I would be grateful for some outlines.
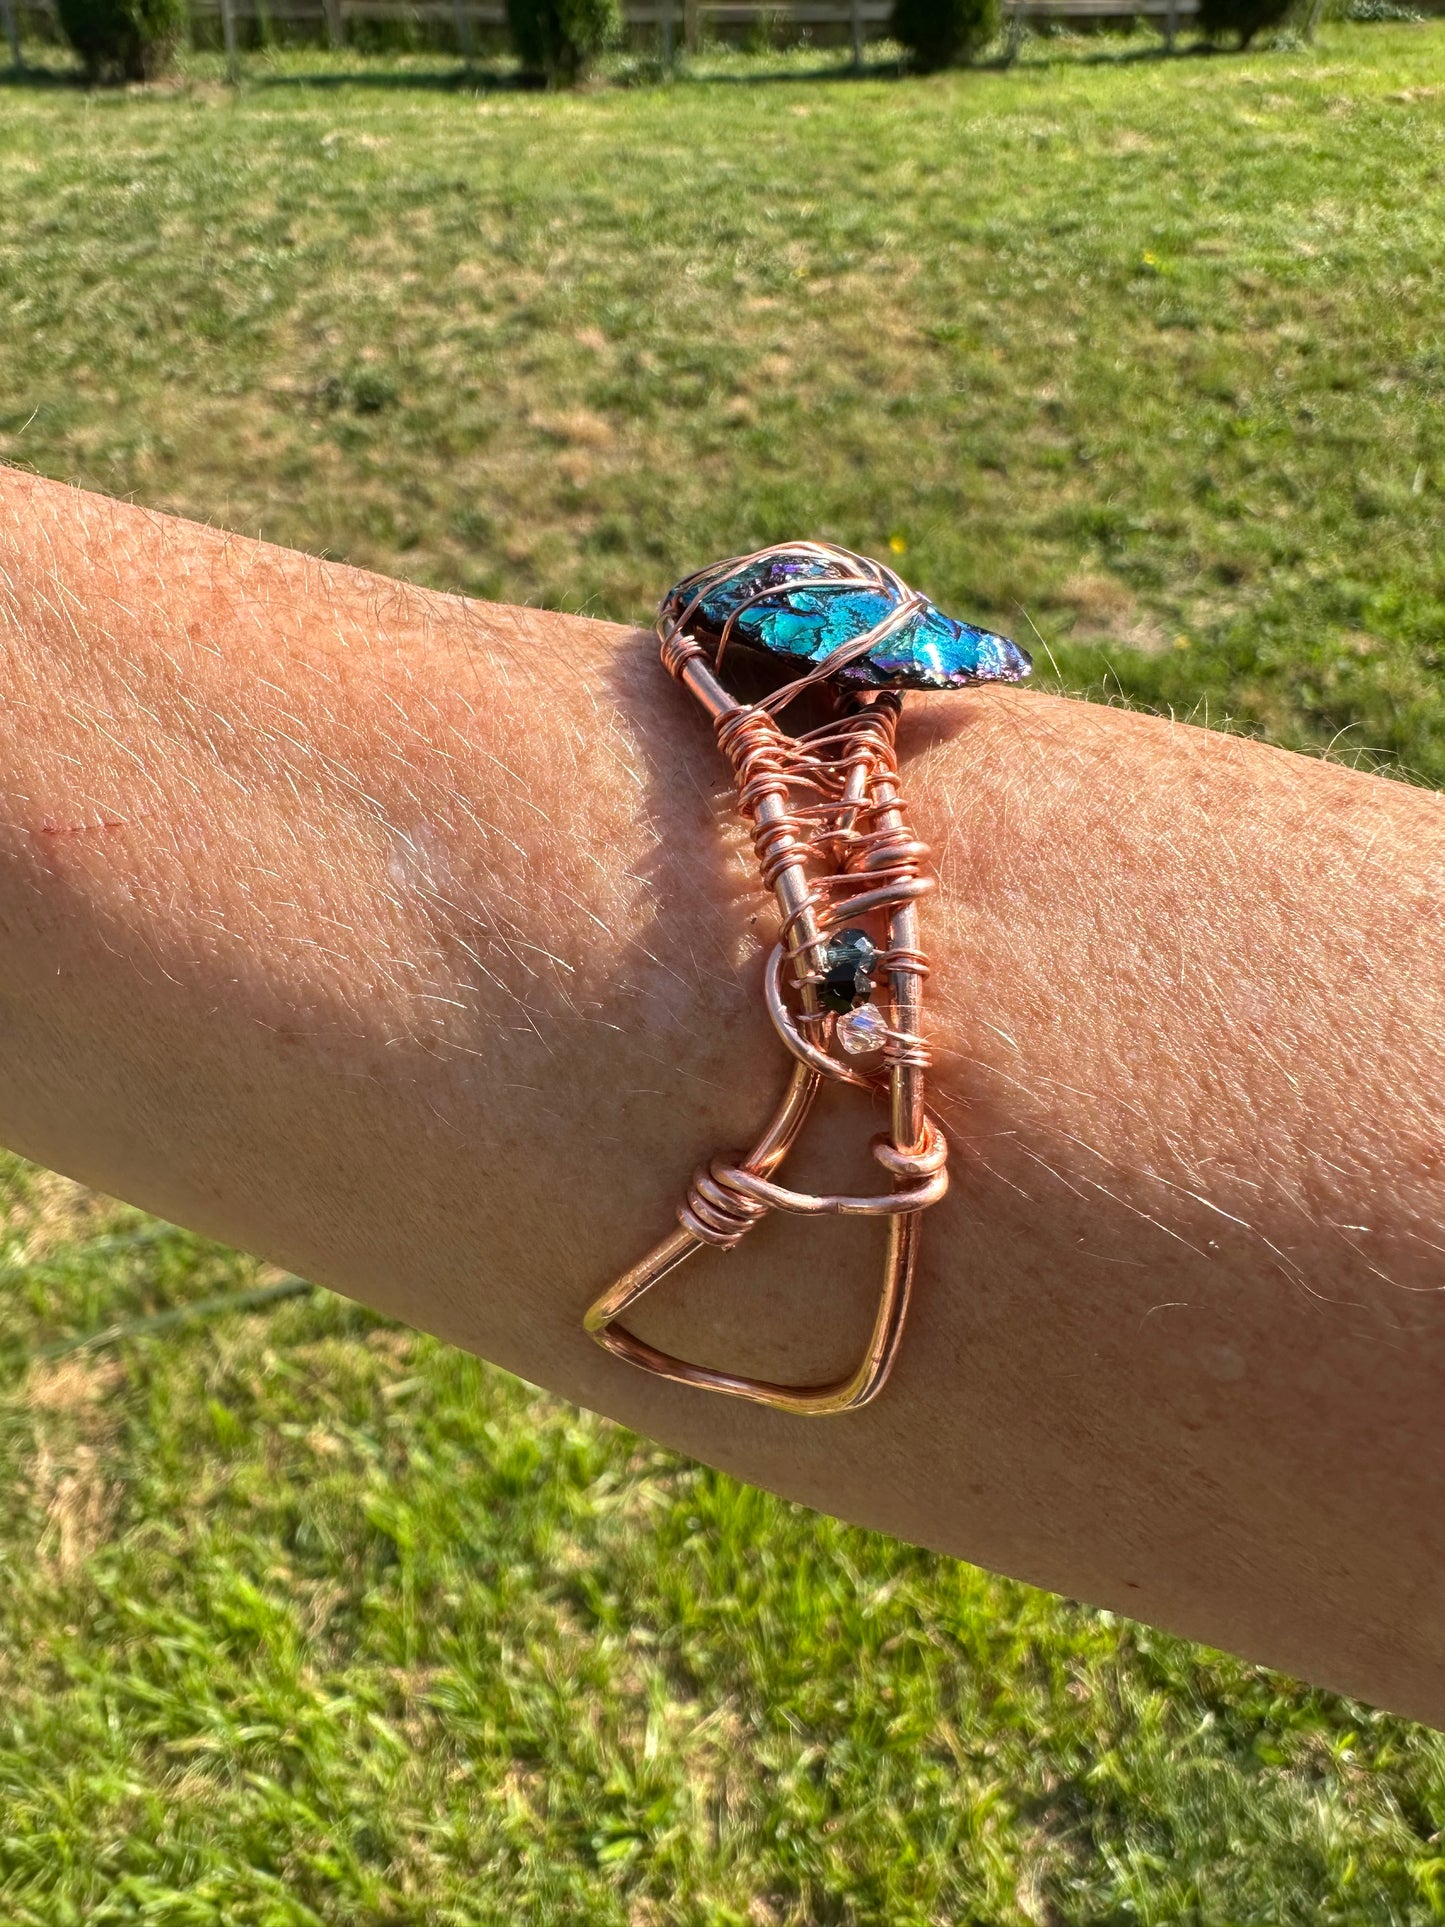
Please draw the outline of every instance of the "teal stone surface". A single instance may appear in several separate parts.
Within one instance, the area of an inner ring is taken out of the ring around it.
[[[663,603],[663,615],[677,619],[695,603],[687,625],[692,634],[753,649],[804,667],[817,664],[885,621],[908,592],[893,572],[841,550],[782,545],[707,583],[708,572],[680,583]],[[1009,638],[949,617],[921,597],[922,605],[860,657],[839,667],[839,680],[871,687],[947,689],[988,681],[1017,682],[1031,672],[1031,657]],[[875,578],[860,584],[863,573]]]

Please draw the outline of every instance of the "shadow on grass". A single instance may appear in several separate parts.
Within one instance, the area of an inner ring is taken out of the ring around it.
[[[450,69],[370,72],[352,65],[335,72],[321,67],[293,72],[270,71],[243,55],[238,86],[259,90],[287,89],[332,92],[353,88],[384,92],[456,93],[465,91],[540,94],[548,91],[542,81],[482,65],[459,65]],[[690,75],[683,70],[622,76],[605,82],[602,91],[634,92],[648,87],[670,85],[755,85],[785,81],[795,83],[902,77],[903,69],[893,62],[857,70],[845,64],[786,72]],[[89,83],[78,68],[24,66],[0,68],[0,86],[40,91],[91,90],[99,93],[144,92],[148,98],[184,97],[199,77],[189,73],[176,82],[141,85],[134,83]],[[227,84],[220,74],[206,77],[207,83]],[[264,58],[258,49],[251,58],[258,63]]]
[[[1036,49],[1026,63],[1006,50],[951,71],[985,73],[1009,72],[1027,66],[1031,71],[1065,65],[1122,67],[1210,56],[1227,51],[1202,40],[1169,49],[1162,41],[1156,46],[1080,53],[1075,44],[1057,53],[1040,56]],[[933,77],[914,74],[902,60],[887,60],[856,67],[849,61],[811,68],[752,72],[690,74],[681,68],[671,76],[659,74],[655,80],[697,85],[755,87],[775,83],[806,83],[921,79]],[[614,82],[623,87],[654,84],[652,78]]]
[[[401,72],[368,72],[354,68],[330,73],[320,70],[280,74],[247,65],[243,54],[239,85],[248,89],[301,88],[332,92],[348,86],[376,90],[455,92],[468,90],[520,92],[537,91],[536,83],[481,66],[459,66],[449,70]],[[90,83],[78,68],[47,66],[0,67],[0,86],[50,92],[74,90],[110,95],[129,91],[142,93],[149,99],[184,98],[201,77],[191,74],[158,83]],[[220,74],[205,77],[206,83],[227,84]]]
[[[263,49],[242,55],[240,84],[248,88],[335,91],[352,88],[381,92],[464,92],[535,93],[547,91],[539,79],[479,63],[464,63],[450,68],[370,71],[350,64],[338,72],[319,67],[297,72],[279,72],[246,62],[264,60]],[[855,66],[847,59],[811,67],[754,72],[691,73],[681,64],[669,74],[659,65],[604,81],[607,90],[629,91],[664,85],[747,87],[908,79],[910,70],[899,60],[881,61]],[[1055,53],[1043,50],[1044,36],[1033,36],[1027,62],[1006,50],[975,64],[975,71],[999,73],[1023,67],[1048,70],[1060,65],[1128,67],[1217,57],[1228,51],[1202,38],[1171,48],[1164,44],[1082,52],[1074,44]],[[56,64],[0,67],[0,86],[45,91],[86,88],[89,84],[80,70]],[[176,84],[146,88],[151,98],[170,92],[185,96],[189,74]],[[118,92],[118,87],[100,86],[95,91]]]
[[[334,74],[317,69],[294,73],[243,71],[242,80],[247,87],[335,90],[353,86],[378,90],[474,91],[543,94],[550,92],[540,79],[475,65],[448,72],[367,72],[353,68]],[[633,92],[672,85],[755,86],[778,82],[807,83],[902,77],[903,70],[898,63],[883,63],[862,69],[836,64],[800,70],[731,74],[690,74],[681,65],[670,74],[659,66],[655,70],[604,77],[596,88],[583,88],[580,92]]]
[[[1105,50],[1082,53],[1072,48],[1055,54],[1034,55],[1027,64],[1032,68],[1046,70],[1056,66],[1087,67],[1106,66],[1120,68],[1143,64],[1150,65],[1173,61],[1214,57],[1228,51],[1199,38],[1186,45],[1167,46],[1161,41],[1158,45],[1112,52]],[[987,63],[994,70],[1003,70],[1022,63],[1001,58]]]
[[[541,91],[535,83],[484,67],[463,65],[449,71],[425,72],[368,72],[352,68],[338,74],[315,71],[284,73],[243,71],[242,85],[259,89],[307,89],[326,92],[356,87],[375,91],[421,91],[451,93],[468,91],[521,93]]]
[[[14,87],[27,88],[37,91],[56,91],[61,89],[78,88],[85,86],[84,78],[78,68],[36,67],[25,64],[18,66],[11,64],[0,69],[0,87]]]

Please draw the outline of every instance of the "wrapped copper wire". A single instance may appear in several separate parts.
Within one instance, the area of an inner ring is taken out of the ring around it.
[[[680,583],[662,603],[657,624],[664,667],[702,704],[736,780],[739,810],[750,828],[762,886],[776,897],[781,925],[765,971],[766,1008],[794,1064],[775,1115],[750,1152],[717,1155],[697,1170],[677,1212],[679,1226],[592,1305],[585,1326],[607,1350],[665,1378],[798,1413],[821,1414],[853,1410],[876,1395],[888,1376],[901,1338],[916,1261],[921,1214],[947,1191],[947,1143],[923,1102],[929,1057],[921,1019],[927,960],[919,941],[917,901],[934,888],[926,846],[909,828],[895,744],[904,687],[953,687],[1026,675],[1029,658],[1006,638],[949,619],[882,565],[829,545],[796,542],[717,564]],[[629,1308],[686,1258],[706,1245],[732,1250],[772,1211],[886,1217],[888,1242],[878,1309],[864,1355],[854,1372],[830,1384],[791,1386],[740,1376],[664,1353],[634,1335],[620,1322]],[[889,1128],[871,1141],[891,1188],[862,1195],[815,1195],[788,1189],[774,1178],[827,1079],[888,1092]],[[718,671],[732,645],[764,653],[801,671],[760,702],[745,703],[727,690]],[[819,684],[834,697],[835,714],[798,736],[783,730],[776,715]]]

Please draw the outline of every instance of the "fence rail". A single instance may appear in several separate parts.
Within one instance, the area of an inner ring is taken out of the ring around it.
[[[628,26],[657,26],[670,15],[681,28],[689,19],[751,22],[761,19],[775,20],[780,24],[851,26],[855,13],[868,28],[885,29],[892,14],[892,0],[818,0],[672,0],[624,0],[623,15]],[[405,19],[454,21],[460,12],[478,26],[502,27],[506,21],[505,0],[333,0],[329,7],[326,0],[230,0],[237,19],[261,18],[324,21],[329,11],[344,19]],[[189,0],[189,10],[194,16],[218,18],[225,9],[226,0]],[[27,11],[55,13],[55,0],[28,0]]]
[[[622,13],[628,26],[657,26],[670,16],[680,28],[707,20],[751,22],[765,19],[777,22],[781,29],[793,24],[850,27],[857,18],[868,29],[884,30],[891,16],[893,0],[623,0]],[[330,19],[456,20],[463,15],[476,26],[503,27],[506,21],[505,0],[230,0],[229,9],[238,21],[291,20],[322,23]],[[0,0],[0,16],[42,22],[59,30],[57,0]],[[195,17],[216,19],[228,10],[226,0],[190,0],[188,11]]]
[[[395,22],[443,28],[469,56],[481,34],[498,35],[506,26],[505,0],[188,0],[193,22],[220,25],[228,51],[234,56],[240,34],[254,34],[272,25],[311,31],[334,46],[345,45],[351,23]],[[855,59],[860,60],[865,42],[887,34],[893,0],[622,0],[625,25],[660,35],[664,57],[670,60],[676,43],[695,51],[709,26],[743,28],[771,25],[782,36],[791,28],[838,29],[840,40],[851,38]],[[1004,0],[1010,48],[1015,51],[1027,23],[1038,21],[1091,21],[1135,15],[1159,26],[1171,44],[1177,27],[1196,16],[1200,0]],[[20,29],[28,24],[60,38],[57,0],[0,0],[0,24],[18,65]]]

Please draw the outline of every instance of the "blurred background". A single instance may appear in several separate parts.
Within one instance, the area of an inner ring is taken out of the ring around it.
[[[599,12],[334,0],[167,15],[161,0],[65,0],[60,10],[4,1],[14,63],[0,78],[0,458],[111,494],[463,593],[645,621],[662,589],[700,561],[804,533],[883,555],[944,606],[1029,645],[1043,686],[1150,707],[1428,784],[1445,783],[1445,23],[1359,0],[1353,18],[1041,4],[1001,18],[978,0],[891,21],[880,5]],[[1445,1745],[1437,1735],[1102,1614],[822,1520],[679,1460],[446,1348],[13,1159],[0,1166],[0,1919],[3,1923],[599,1923],[627,1927],[1424,1923],[1445,1920]]]

